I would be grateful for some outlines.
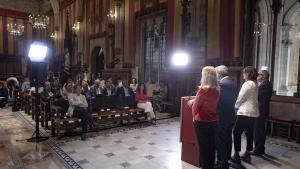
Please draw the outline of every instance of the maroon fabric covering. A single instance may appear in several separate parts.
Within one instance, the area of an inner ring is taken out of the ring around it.
[[[234,42],[235,36],[234,32],[235,26],[235,4],[234,0],[221,0],[220,18],[220,56],[222,60],[226,60],[230,59],[234,57]]]
[[[187,105],[188,99],[189,101],[188,97],[185,97],[181,99],[181,123],[180,136],[180,140],[182,143],[182,152],[181,157],[182,161],[184,161],[190,164],[197,166],[199,166],[199,147],[198,145],[194,127],[192,119],[192,108]]]

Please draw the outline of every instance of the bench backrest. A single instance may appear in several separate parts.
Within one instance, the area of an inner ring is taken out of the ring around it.
[[[116,109],[124,107],[128,107],[132,108],[136,107],[136,102],[134,96],[100,96],[90,100],[89,103],[90,111],[97,111],[103,109]]]

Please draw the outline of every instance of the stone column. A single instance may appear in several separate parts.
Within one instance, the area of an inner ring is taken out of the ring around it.
[[[292,28],[292,25],[288,24],[284,24],[282,28],[282,34],[281,49],[281,53],[279,57],[278,64],[278,70],[279,68],[278,75],[278,80],[277,91],[279,95],[286,95],[287,93],[287,78],[288,66],[287,68],[288,62],[288,58],[290,54],[290,47],[292,44],[292,42],[290,38],[290,32]]]
[[[124,35],[124,22],[125,12],[124,8],[125,4],[124,4],[123,0],[115,0],[115,15],[116,13],[115,20],[115,26],[114,35],[115,33],[114,40],[114,59],[119,59],[120,61],[119,63],[114,66],[117,68],[121,68],[123,67],[124,57]]]
[[[278,16],[281,9],[283,5],[281,4],[281,0],[273,0],[272,3],[271,8],[273,12],[273,20],[272,31],[273,29],[272,35],[271,52],[271,69],[270,73],[271,75],[270,80],[272,84],[273,85],[274,85],[275,63],[276,50],[277,38],[278,19]]]

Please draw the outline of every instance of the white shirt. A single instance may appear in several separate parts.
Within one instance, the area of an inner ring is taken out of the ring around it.
[[[67,115],[71,117],[72,115],[73,117],[73,113],[75,106],[87,108],[85,107],[88,107],[88,104],[84,95],[80,94],[80,95],[75,94],[71,93],[73,94],[68,94],[69,108],[68,107]]]
[[[235,104],[235,108],[238,109],[237,114],[237,115],[241,115],[251,117],[257,117],[261,114],[259,114],[258,103],[258,87],[256,83],[252,81],[248,80],[250,81],[247,81],[243,84],[241,89],[239,93],[239,95]]]

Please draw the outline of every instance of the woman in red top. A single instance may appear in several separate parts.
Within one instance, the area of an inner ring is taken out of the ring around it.
[[[148,120],[152,122],[155,120],[155,116],[151,102],[150,103],[149,98],[146,94],[146,91],[145,84],[142,83],[138,85],[135,95],[135,99],[138,103],[137,102],[137,107],[146,110],[144,111],[148,113]]]
[[[200,158],[202,169],[214,169],[215,153],[215,131],[217,116],[216,111],[216,107],[218,102],[219,96],[219,92],[216,72],[213,66],[207,66],[202,69],[202,74],[201,85],[200,85],[195,99],[192,106],[193,120],[197,138],[200,150]]]

